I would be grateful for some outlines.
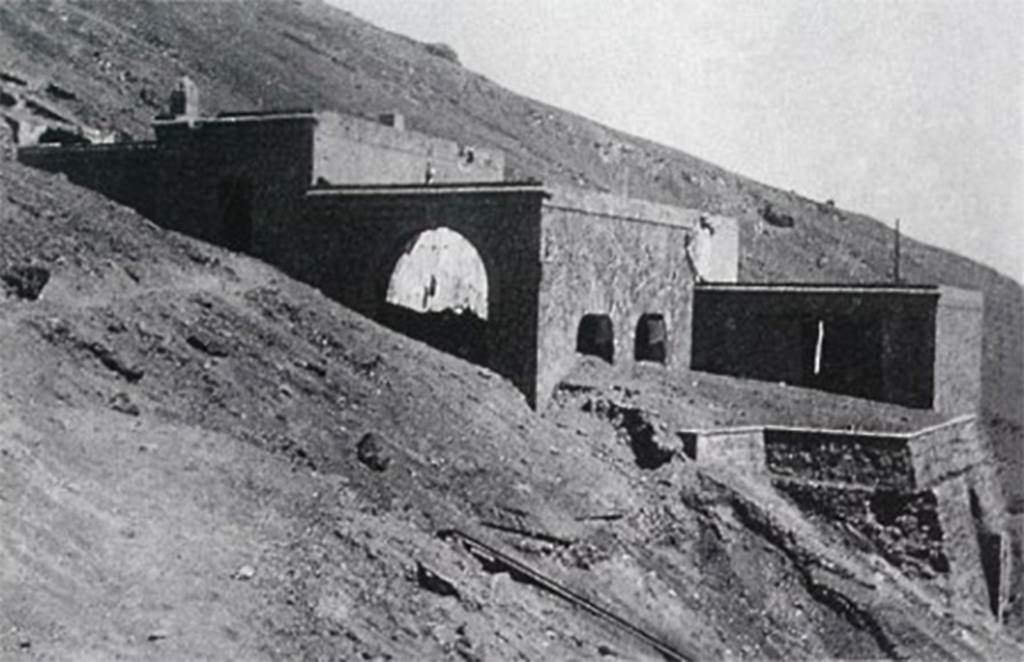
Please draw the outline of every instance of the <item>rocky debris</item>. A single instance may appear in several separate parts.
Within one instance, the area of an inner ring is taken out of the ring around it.
[[[169,634],[168,630],[162,628],[158,628],[148,633],[146,637],[147,641],[153,642],[164,639],[168,638]]]
[[[382,472],[386,470],[390,464],[391,458],[385,443],[381,437],[373,432],[370,432],[363,435],[357,445],[357,457],[359,461],[371,469],[378,472]]]
[[[253,579],[256,574],[256,568],[248,563],[240,567],[232,574],[232,578],[241,581],[247,581]]]
[[[132,416],[139,416],[141,412],[140,408],[136,404],[132,402],[129,395],[123,392],[119,392],[110,399],[110,405],[113,410]]]
[[[792,228],[795,224],[795,220],[793,216],[777,210],[772,204],[768,203],[763,206],[759,211],[760,217],[767,223],[773,226],[783,228]]]
[[[459,592],[452,581],[446,579],[417,561],[416,566],[416,581],[419,586],[438,595],[445,597],[451,596],[457,599],[462,599]]]
[[[0,81],[23,87],[27,86],[28,84],[27,80],[9,71],[0,71]]]
[[[82,334],[73,328],[71,324],[62,318],[53,318],[48,320],[35,323],[46,340],[56,345],[65,345],[84,352],[94,357],[106,368],[116,373],[130,383],[136,383],[144,376],[145,372],[142,366],[123,355],[118,351],[108,345],[105,339],[92,337]]]
[[[671,461],[677,449],[670,436],[660,435],[648,412],[638,407],[621,404],[609,399],[599,397],[589,399],[584,402],[583,411],[606,419],[614,425],[623,439],[628,443],[634,454],[636,465],[643,469],[656,469]]]
[[[45,91],[47,94],[57,99],[67,101],[77,101],[78,99],[77,95],[73,92],[55,83],[52,82],[46,85]]]
[[[86,344],[86,347],[105,367],[121,376],[127,381],[131,383],[139,382],[145,373],[141,366],[132,363],[105,344],[97,341]]]
[[[460,64],[460,59],[457,52],[448,44],[440,42],[428,43],[424,44],[424,49],[430,54],[449,61],[455,64]]]
[[[186,338],[187,344],[201,352],[215,358],[221,358],[229,355],[229,347],[221,338],[209,332],[202,329],[197,329],[190,333]]]
[[[27,265],[12,267],[0,273],[0,281],[7,296],[11,296],[26,300],[37,300],[50,278],[50,271],[44,267]]]

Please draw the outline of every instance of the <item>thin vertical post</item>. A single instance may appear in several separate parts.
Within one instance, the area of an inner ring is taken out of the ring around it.
[[[898,284],[901,280],[900,268],[901,256],[900,254],[901,246],[900,219],[897,218],[895,222],[894,231],[894,267],[893,271],[894,277],[894,282]]]

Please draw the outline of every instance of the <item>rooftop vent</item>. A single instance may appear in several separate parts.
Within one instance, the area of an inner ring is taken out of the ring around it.
[[[169,114],[175,117],[181,117],[193,119],[198,118],[200,113],[199,100],[199,90],[196,84],[187,76],[183,76],[179,80],[174,90],[171,91],[169,106]]]

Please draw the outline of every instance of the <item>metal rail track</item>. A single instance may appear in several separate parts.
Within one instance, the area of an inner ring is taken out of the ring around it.
[[[471,554],[483,563],[485,568],[500,571],[507,571],[517,579],[530,583],[564,600],[642,641],[662,655],[665,659],[674,662],[695,662],[699,659],[695,651],[683,651],[599,605],[487,543],[471,535],[456,529],[447,529],[438,532],[438,536],[445,540],[456,540]]]

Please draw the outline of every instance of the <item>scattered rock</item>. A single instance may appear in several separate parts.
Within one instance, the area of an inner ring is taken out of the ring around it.
[[[141,412],[140,408],[132,402],[129,395],[123,392],[119,392],[110,399],[110,405],[113,410],[132,416],[139,416]]]
[[[119,374],[130,383],[134,383],[140,380],[144,375],[144,371],[140,366],[130,363],[109,347],[100,342],[87,343],[87,349],[106,367],[110,370]]]
[[[45,92],[56,99],[68,101],[78,100],[77,95],[73,92],[62,87],[55,83],[50,82],[45,88]]]
[[[163,639],[169,637],[169,632],[165,629],[160,628],[152,631],[147,635],[147,640],[152,642]]]
[[[50,278],[50,271],[44,267],[25,265],[19,265],[8,269],[0,274],[0,279],[8,296],[12,296],[27,300],[37,300]]]
[[[210,356],[219,358],[228,356],[229,352],[228,346],[218,337],[210,333],[200,329],[193,332],[186,337],[186,342],[193,348]]]
[[[420,587],[442,596],[452,596],[458,599],[461,599],[459,592],[453,583],[426,567],[421,562],[417,561],[416,568],[416,577],[417,583]]]
[[[7,82],[16,85],[24,87],[28,85],[28,83],[26,79],[11,72],[7,71],[0,71],[0,81]]]
[[[256,570],[254,566],[247,564],[240,567],[233,573],[232,578],[241,581],[247,581],[252,579],[256,575]]]
[[[633,452],[636,465],[643,469],[656,469],[671,461],[677,449],[677,445],[668,435],[660,434],[656,428],[650,412],[637,407],[621,404],[605,398],[590,398],[582,406],[583,411],[608,420],[617,430],[619,436],[627,442]]]
[[[425,50],[429,53],[433,55],[457,64],[460,64],[460,59],[456,51],[449,44],[438,42],[436,43],[428,43],[424,45]]]
[[[391,462],[391,458],[387,452],[386,443],[376,434],[372,432],[363,435],[357,445],[357,456],[360,462],[375,471],[382,472],[386,470]]]
[[[764,221],[769,224],[777,227],[788,228],[792,228],[795,224],[795,220],[793,216],[776,210],[771,204],[767,204],[759,210],[759,214]]]

